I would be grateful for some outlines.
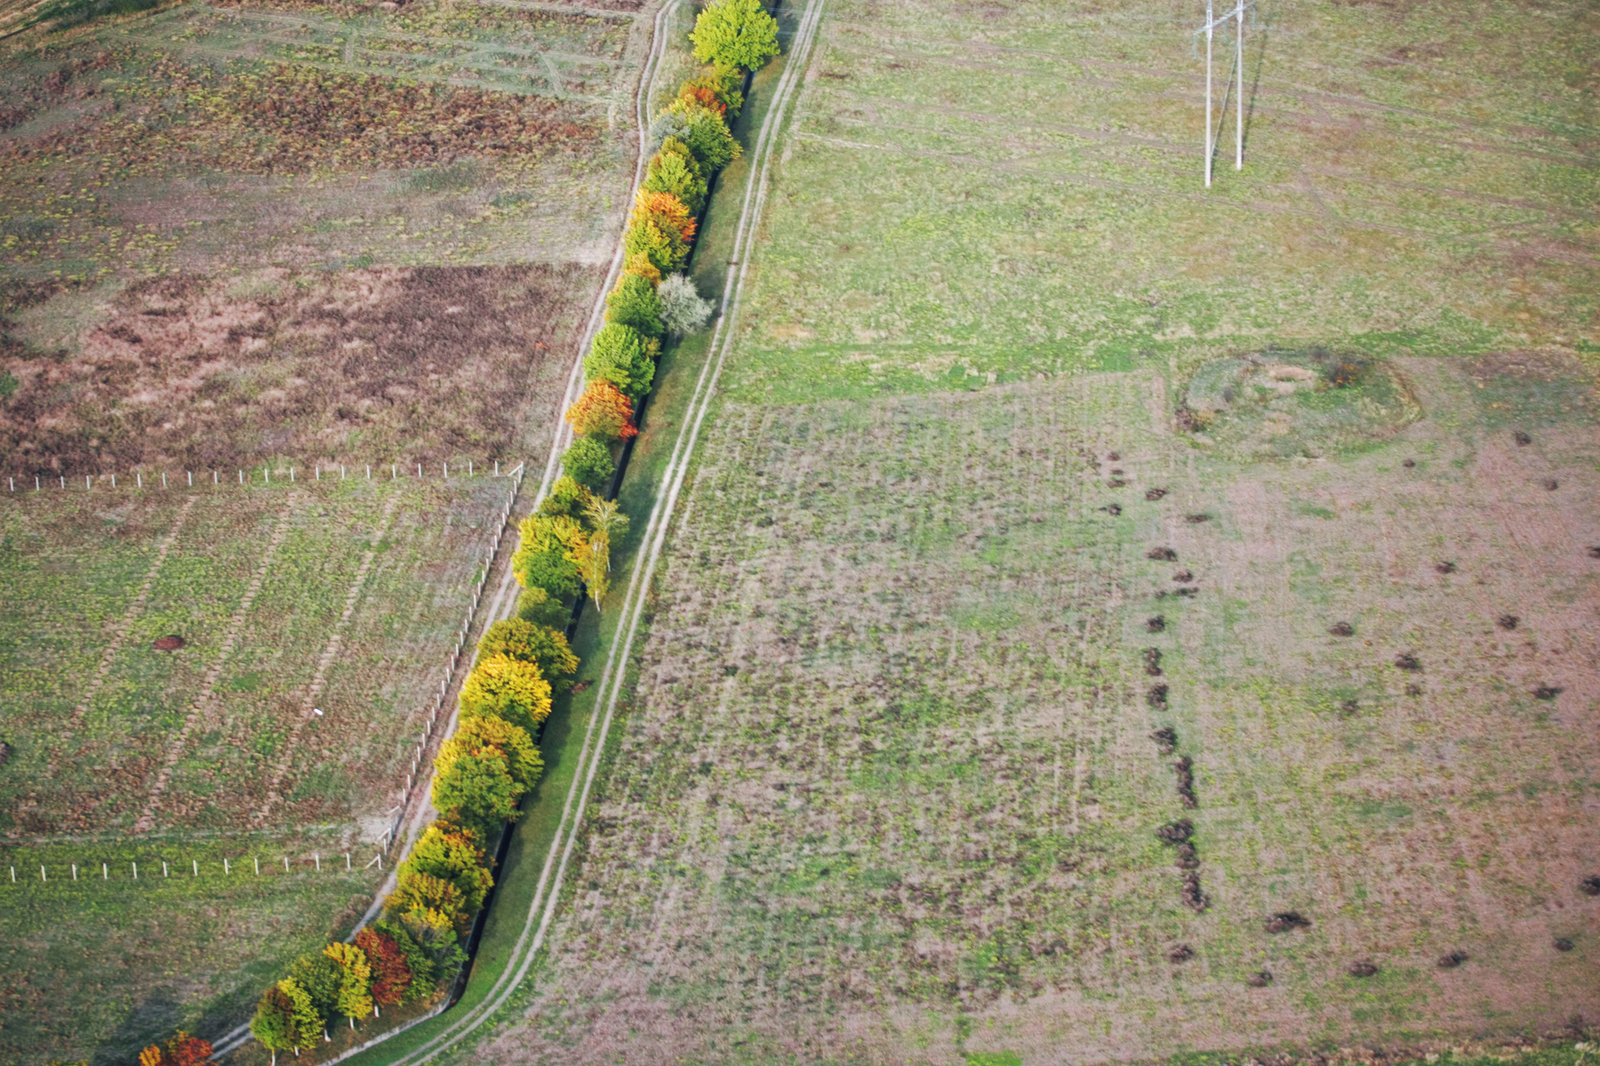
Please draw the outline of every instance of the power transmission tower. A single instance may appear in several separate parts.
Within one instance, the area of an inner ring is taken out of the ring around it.
[[[1214,129],[1212,119],[1213,91],[1213,41],[1215,30],[1231,20],[1236,22],[1235,32],[1237,81],[1236,96],[1237,113],[1236,122],[1236,151],[1235,170],[1242,170],[1243,135],[1243,51],[1242,47],[1245,11],[1255,6],[1255,0],[1235,0],[1235,9],[1225,12],[1219,17],[1214,14],[1214,0],[1206,0],[1206,22],[1194,35],[1204,33],[1206,38],[1206,101],[1205,124],[1205,185],[1208,189],[1212,183],[1214,147]]]

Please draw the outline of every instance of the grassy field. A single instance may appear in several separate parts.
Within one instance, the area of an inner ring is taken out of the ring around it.
[[[1058,6],[831,3],[777,172],[723,389],[652,605],[628,721],[566,910],[514,1016],[457,1061],[960,1062],[966,1053],[1014,1053],[1027,1063],[1325,1054],[1354,1061],[1580,1032],[1600,1013],[1591,978],[1600,914],[1581,882],[1597,874],[1593,716],[1600,687],[1587,649],[1600,595],[1596,413],[1595,75],[1583,52],[1594,12],[1561,4],[1519,39],[1510,7],[1272,5],[1247,38],[1247,168],[1200,189],[1200,70],[1189,50],[1190,10],[1063,13]],[[1186,818],[1192,854],[1156,834]]]
[[[125,1058],[175,1023],[214,1033],[238,1023],[271,972],[364,912],[383,873],[370,867],[387,829],[510,487],[503,476],[390,480],[387,466],[379,478],[287,480],[164,490],[123,487],[26,492],[0,502],[0,736],[10,748],[0,776],[0,860],[21,874],[0,914],[9,961],[0,1045],[9,1056],[92,1050]],[[159,651],[157,641],[181,636],[182,648]]]
[[[586,878],[525,1024],[503,1034],[499,1059],[576,1044],[582,1062],[621,1048],[648,1061],[951,1061],[958,1047],[1017,1050],[1030,1062],[1158,1058],[1189,1049],[1425,1042],[1488,1031],[1541,1033],[1594,1014],[1595,902],[1578,890],[1596,846],[1593,738],[1582,727],[1600,691],[1583,649],[1600,582],[1583,537],[1597,527],[1600,451],[1591,423],[1525,407],[1512,411],[1536,442],[1520,448],[1495,421],[1521,377],[1487,376],[1499,399],[1480,402],[1473,376],[1418,360],[1403,367],[1427,408],[1459,414],[1417,422],[1388,445],[1334,461],[1265,468],[1203,458],[1172,432],[1163,378],[1140,372],[865,404],[726,408],[706,456],[640,664],[639,704],[593,829]],[[1180,905],[1181,875],[1154,830],[1185,815],[1193,821],[1209,910],[1197,916]],[[1169,725],[1194,765],[1199,809],[1185,811],[1151,732]],[[1312,920],[1308,931],[1271,935],[1263,922],[1292,909]],[[1345,973],[1365,958],[1380,966],[1372,979]],[[1459,950],[1471,961],[1445,971],[1435,961]],[[1160,678],[1146,675],[1146,648],[1159,650]],[[1252,990],[1244,978],[1265,969],[1273,985]],[[1195,957],[1175,966],[1166,954],[1183,943]]]
[[[0,500],[0,858],[22,874],[0,916],[8,974],[0,1004],[0,1057],[36,1063],[61,1054],[119,1063],[178,1024],[214,1038],[244,1019],[256,995],[293,955],[351,928],[382,879],[368,863],[409,773],[419,725],[444,670],[509,482],[484,475],[547,451],[565,380],[624,214],[634,163],[633,97],[654,11],[628,0],[565,5],[262,3],[50,3],[0,13],[0,447],[0,477],[15,477],[17,496]],[[72,865],[97,871],[107,861],[108,880],[72,883]],[[168,634],[185,640],[176,652],[152,647]]]

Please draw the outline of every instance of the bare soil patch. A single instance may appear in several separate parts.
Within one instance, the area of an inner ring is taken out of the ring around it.
[[[11,397],[0,401],[0,468],[21,475],[56,472],[99,474],[152,466],[199,470],[245,467],[281,456],[333,464],[511,459],[545,433],[598,271],[588,267],[516,267],[430,267],[305,274],[273,270],[232,282],[179,276],[137,281],[96,307],[92,324],[76,333],[21,344],[13,337],[0,352],[0,369],[18,383]],[[30,321],[45,320],[42,306],[30,314]]]

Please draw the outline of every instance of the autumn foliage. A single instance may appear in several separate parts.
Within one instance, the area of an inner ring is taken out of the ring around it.
[[[401,1002],[412,982],[412,972],[395,939],[366,927],[358,933],[354,942],[366,955],[372,970],[371,997],[378,1006],[391,1006]]]
[[[579,435],[605,440],[629,439],[639,432],[633,423],[633,405],[615,385],[608,381],[592,381],[583,394],[567,411],[565,417]]]
[[[200,1066],[211,1061],[213,1050],[210,1042],[180,1031],[163,1046],[151,1045],[142,1051],[139,1058],[139,1066]]]

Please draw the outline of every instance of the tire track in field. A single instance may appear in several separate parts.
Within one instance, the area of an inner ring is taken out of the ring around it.
[[[48,776],[53,777],[58,771],[62,751],[71,741],[108,676],[115,656],[119,653],[131,630],[146,606],[159,572],[178,537],[198,496],[188,496],[172,526],[159,545],[154,559],[146,574],[144,582],[124,613],[103,656],[89,687],[57,741],[54,752],[48,764]]]
[[[561,890],[617,706],[629,654],[687,470],[734,335],[730,323],[736,315],[756,225],[765,203],[773,149],[795,86],[805,70],[824,0],[808,0],[754,151],[731,258],[740,268],[728,274],[708,355],[682,420],[688,431],[680,433],[663,474],[662,486],[666,489],[652,509],[641,544],[640,565],[631,573],[618,623],[620,638],[612,643],[598,686],[595,713],[590,716],[573,781],[522,932],[511,951],[509,963],[481,1003],[418,1049],[392,1061],[393,1066],[415,1066],[430,1061],[489,1020],[520,985],[542,949],[560,897]],[[560,456],[553,449],[552,462]]]
[[[264,820],[272,807],[281,800],[278,788],[292,763],[296,743],[301,732],[314,715],[314,706],[326,683],[326,675],[342,647],[343,638],[365,586],[367,576],[376,557],[380,543],[390,527],[400,501],[399,495],[394,493],[382,509],[379,520],[348,591],[342,613],[320,657],[313,677],[302,700],[301,712],[283,744],[284,756],[274,769],[268,782],[266,799],[255,815],[257,821]]]
[[[147,798],[146,807],[133,828],[136,833],[148,832],[154,826],[156,813],[177,764],[187,746],[187,742],[195,727],[212,704],[215,687],[238,641],[256,598],[282,544],[288,537],[297,508],[304,498],[302,493],[292,493],[271,538],[262,550],[261,560],[246,591],[229,623],[216,657],[206,675],[200,692],[190,707],[182,728],[169,747],[161,770]]]

